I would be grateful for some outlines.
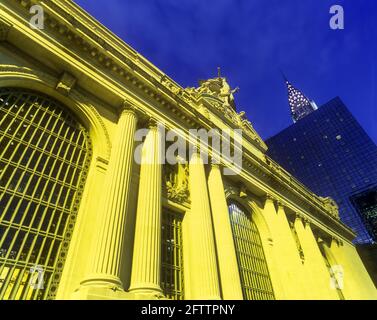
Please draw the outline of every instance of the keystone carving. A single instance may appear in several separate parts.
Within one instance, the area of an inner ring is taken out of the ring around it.
[[[77,80],[75,77],[70,74],[66,72],[64,72],[56,87],[56,90],[65,95],[68,95],[75,85]]]

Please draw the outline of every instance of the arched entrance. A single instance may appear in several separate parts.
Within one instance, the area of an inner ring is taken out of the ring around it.
[[[42,94],[33,91],[13,88],[0,88],[0,299],[50,299],[54,297],[65,261],[90,163],[92,151],[91,143],[87,131],[66,108],[56,101]]]

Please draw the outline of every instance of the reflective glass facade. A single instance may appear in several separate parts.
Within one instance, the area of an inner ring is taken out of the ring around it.
[[[369,233],[373,239],[377,239],[377,185],[373,188],[369,188],[366,190],[353,195],[350,199],[364,221],[366,226]]]
[[[340,98],[335,98],[302,119],[266,141],[269,148],[268,155],[281,165],[313,191],[313,192],[322,196],[330,196],[336,201],[339,207],[340,217],[342,221],[356,231],[358,235],[355,242],[364,243],[376,241],[365,225],[367,221],[362,217],[353,204],[350,198],[361,190],[365,190],[377,185],[377,147],[348,110]]]

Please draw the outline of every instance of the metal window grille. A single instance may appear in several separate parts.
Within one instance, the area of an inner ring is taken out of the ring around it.
[[[246,211],[236,204],[232,202],[229,206],[230,219],[238,262],[244,299],[249,300],[275,300],[273,289],[270,278],[268,268],[263,249],[259,233],[253,220],[246,213]]]
[[[184,298],[183,260],[182,229],[182,218],[180,214],[165,209],[162,216],[162,260],[161,281],[161,285],[164,293],[167,298],[177,300],[183,300]]]
[[[0,299],[50,299],[54,298],[64,264],[91,158],[91,146],[87,132],[59,103],[41,94],[21,89],[0,88]]]

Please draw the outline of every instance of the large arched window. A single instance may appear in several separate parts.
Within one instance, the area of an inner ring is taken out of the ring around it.
[[[87,132],[73,116],[59,103],[39,93],[20,89],[0,88],[0,299],[49,299],[54,298],[64,264],[91,158],[91,146]]]
[[[229,212],[236,252],[241,280],[241,284],[245,300],[274,300],[274,295],[273,290],[265,257],[259,233],[257,228],[253,220],[244,208],[235,202],[230,202],[229,207]]]

